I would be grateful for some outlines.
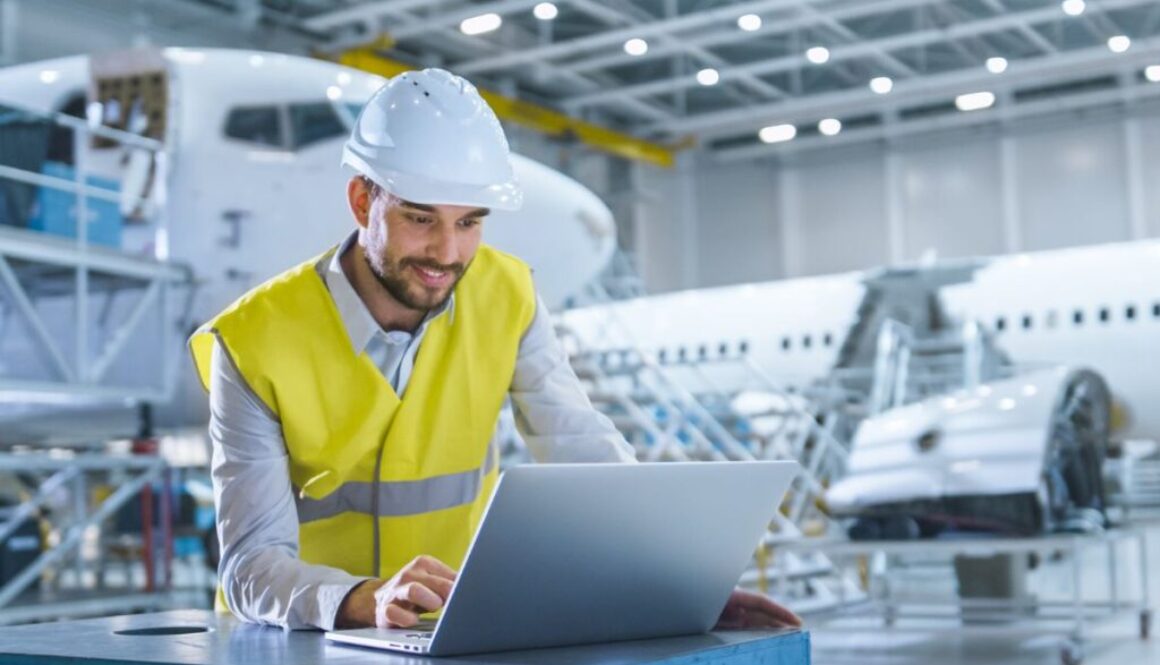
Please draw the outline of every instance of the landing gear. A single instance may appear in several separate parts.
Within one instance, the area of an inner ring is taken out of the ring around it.
[[[1109,391],[1102,378],[1090,371],[1078,371],[1070,377],[1056,404],[1043,474],[1035,498],[1041,532],[1061,531],[1085,533],[1102,529],[1106,523],[1105,509],[1106,501],[1102,473],[1109,431],[1111,401]]]

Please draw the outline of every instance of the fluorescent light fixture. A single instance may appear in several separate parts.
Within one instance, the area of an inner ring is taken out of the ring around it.
[[[1160,82],[1160,65],[1152,65],[1145,68],[1144,73],[1147,80],[1151,82]]]
[[[648,44],[644,39],[638,38],[632,38],[625,42],[624,46],[624,50],[628,55],[635,56],[641,56],[648,52]]]
[[[988,71],[993,74],[1000,74],[1006,71],[1008,67],[1008,59],[1001,57],[992,57],[987,59],[985,64]]]
[[[502,17],[498,14],[493,12],[471,17],[464,20],[460,23],[460,29],[463,34],[468,35],[478,35],[493,31],[499,28],[502,24]]]
[[[341,99],[343,95],[343,91],[340,87],[332,85],[328,87],[326,92],[328,100],[335,101]]]
[[[1107,45],[1110,50],[1115,53],[1124,53],[1131,47],[1131,41],[1129,37],[1125,35],[1117,35],[1107,39]]]
[[[350,73],[345,71],[337,73],[336,79],[337,83],[341,86],[345,86],[350,84],[352,79]]]
[[[999,410],[1008,411],[1015,409],[1017,405],[1016,400],[1012,398],[1004,398],[999,401],[998,406]]]
[[[893,80],[888,77],[875,77],[869,82],[870,89],[877,94],[885,95],[892,91],[893,87]]]
[[[45,84],[52,84],[59,80],[60,76],[60,72],[56,70],[42,70],[39,75],[40,81]]]
[[[710,68],[705,68],[697,72],[696,79],[699,84],[706,86],[711,86],[717,84],[719,80],[719,73],[716,69]]]
[[[821,120],[818,124],[818,131],[825,136],[834,136],[840,133],[842,129],[842,125],[841,121],[835,118],[828,118]]]
[[[1072,16],[1078,16],[1084,13],[1086,8],[1086,4],[1084,0],[1063,0],[1061,7],[1065,14]]]
[[[536,18],[543,21],[547,21],[555,19],[558,15],[558,9],[555,4],[548,2],[541,2],[534,7],[533,14]]]
[[[960,95],[956,97],[955,104],[958,109],[965,112],[986,109],[994,105],[995,101],[995,94],[986,90],[981,92],[969,93]]]
[[[830,53],[829,49],[823,46],[817,46],[811,48],[806,51],[806,56],[809,61],[814,64],[825,64],[830,58]]]
[[[769,126],[762,128],[759,132],[759,137],[762,142],[767,143],[775,143],[788,141],[793,139],[796,135],[797,131],[795,126],[791,124],[780,124],[782,125]]]
[[[758,30],[762,27],[763,22],[760,16],[753,14],[747,14],[738,18],[737,23],[739,28],[744,31],[750,32]]]

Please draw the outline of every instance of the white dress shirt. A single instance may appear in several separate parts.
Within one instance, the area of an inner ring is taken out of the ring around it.
[[[335,568],[305,563],[298,558],[298,518],[289,475],[289,459],[279,420],[252,391],[219,342],[214,345],[211,364],[209,432],[212,444],[211,466],[222,555],[219,576],[229,608],[244,620],[293,628],[333,629],[339,605],[352,588],[365,579]],[[538,296],[535,317],[521,339],[509,393],[519,431],[536,462],[634,462],[633,450],[607,417],[593,408],[554,333],[548,311]],[[426,316],[414,333],[381,330],[341,268],[340,257],[356,243],[358,234],[351,234],[328,261],[317,265],[355,349],[368,354],[400,397],[404,394],[429,322],[441,316],[454,316],[454,297]]]

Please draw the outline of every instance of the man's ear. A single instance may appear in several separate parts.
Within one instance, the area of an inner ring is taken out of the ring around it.
[[[360,228],[366,229],[369,222],[370,209],[372,201],[371,191],[364,179],[359,176],[354,176],[348,182],[348,204],[354,218]]]

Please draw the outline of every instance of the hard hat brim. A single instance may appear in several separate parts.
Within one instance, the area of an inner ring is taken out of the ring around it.
[[[349,149],[344,149],[343,164],[371,180],[395,196],[410,202],[431,205],[451,205],[474,206],[503,211],[518,211],[523,205],[523,192],[515,178],[503,183],[477,185],[433,180],[426,177],[417,177],[395,171],[381,171],[371,168],[363,158]]]

